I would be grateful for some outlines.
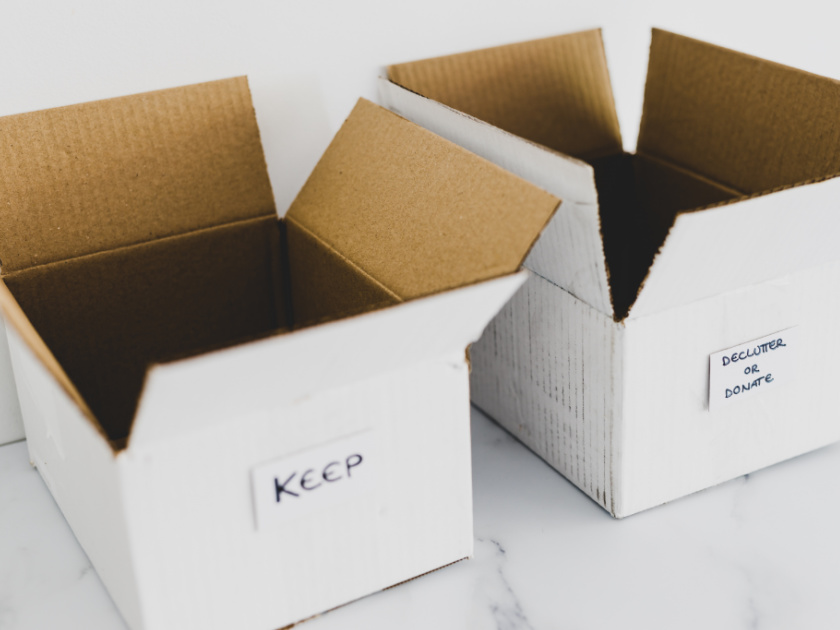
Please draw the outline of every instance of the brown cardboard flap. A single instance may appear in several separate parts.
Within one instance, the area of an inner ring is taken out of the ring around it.
[[[755,193],[840,173],[840,82],[663,31],[653,30],[643,115],[638,144],[639,151],[653,155],[694,171],[743,193]]]
[[[0,234],[0,261],[7,272],[240,220],[272,215],[275,210],[247,80],[243,77],[0,118]]]
[[[622,144],[600,29],[390,66],[387,75],[397,84],[512,133],[569,155],[586,159],[622,151]]]
[[[483,159],[362,98],[355,107],[311,175],[286,216],[288,223],[299,225],[400,299],[407,300],[515,272],[558,206],[560,200]],[[296,274],[292,260],[292,293]]]

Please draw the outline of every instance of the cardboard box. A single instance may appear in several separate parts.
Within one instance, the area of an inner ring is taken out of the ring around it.
[[[389,67],[381,98],[391,109],[528,179],[564,200],[561,208],[525,264],[536,274],[504,309],[473,348],[472,400],[617,518],[632,514],[840,439],[840,366],[831,358],[840,341],[834,315],[840,302],[840,215],[836,210],[840,191],[840,83],[659,30],[654,30],[637,153],[624,154],[599,30]]]
[[[555,197],[376,105],[360,100],[283,220],[277,218],[247,83],[240,78],[0,119],[5,185],[0,303],[4,311],[31,457],[120,610],[132,628],[275,629],[472,555],[468,365],[464,349],[526,278],[519,266],[559,203]]]

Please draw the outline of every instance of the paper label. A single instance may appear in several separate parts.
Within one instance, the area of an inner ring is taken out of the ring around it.
[[[262,529],[357,499],[374,489],[378,463],[374,431],[368,431],[343,438],[311,450],[301,452],[258,466],[252,470],[252,483],[257,529]]]
[[[797,335],[797,328],[793,327],[752,341],[744,343],[710,355],[710,373],[709,410],[713,411],[731,403],[768,392],[793,381],[796,375]]]

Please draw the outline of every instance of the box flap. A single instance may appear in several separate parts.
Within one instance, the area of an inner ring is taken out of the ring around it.
[[[247,79],[237,78],[0,118],[0,197],[4,201],[0,207],[0,258],[4,272],[11,271],[243,219],[271,215],[275,210]]]
[[[5,274],[2,281],[15,297],[15,306],[27,314],[18,328],[30,327],[34,343],[44,344],[112,440],[123,439],[128,435],[148,365],[198,353],[261,336],[290,325],[282,298],[284,284],[277,218],[273,216],[228,224],[190,233]]]
[[[539,235],[560,204],[556,197],[450,142],[362,98],[335,137],[286,215],[287,222],[300,226],[343,259],[352,263],[383,288],[404,301],[518,271]]]
[[[840,173],[840,82],[656,29],[653,31],[643,113],[638,144],[638,150],[684,167],[743,193],[753,193],[821,178]]]
[[[840,259],[837,241],[840,234],[840,218],[836,201],[840,196],[840,177],[821,182],[793,188],[701,211],[679,214],[652,266],[628,317],[637,318],[743,287],[780,278],[804,269]]]
[[[587,159],[622,151],[622,144],[600,29],[390,66],[387,76],[397,84],[522,137],[575,157]]]
[[[366,379],[407,365],[429,360],[444,359],[449,352],[454,357],[463,357],[464,347],[478,339],[484,328],[525,280],[528,272],[524,271],[387,308],[181,361],[155,366],[149,372],[128,445],[129,451],[192,432],[212,428],[216,423],[233,422],[256,413],[277,412],[283,407],[312,395]]]
[[[531,142],[402,87],[382,77],[379,82],[380,96],[384,104],[400,115],[490,161],[561,199],[560,208],[533,248],[524,265],[530,269],[573,294],[605,314],[612,315],[612,310],[600,226],[598,200],[593,169],[589,164]]]

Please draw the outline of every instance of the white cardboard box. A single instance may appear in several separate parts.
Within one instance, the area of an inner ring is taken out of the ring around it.
[[[8,163],[25,175],[0,214],[5,230],[0,304],[5,314],[30,455],[127,623],[134,629],[276,629],[472,555],[468,363],[464,350],[527,277],[519,266],[559,203],[555,197],[378,106],[360,100],[283,220],[276,217],[247,82],[233,79],[1,119]],[[463,245],[467,233],[487,237],[480,250]]]
[[[834,314],[840,302],[840,214],[837,207],[840,196],[840,83],[661,31],[654,30],[639,147],[634,156],[623,154],[599,30],[389,67],[389,79],[380,81],[382,101],[391,109],[552,192],[564,202],[525,264],[535,273],[472,347],[472,401],[616,517],[629,515],[797,455],[840,439],[840,369],[830,357],[840,345]]]

